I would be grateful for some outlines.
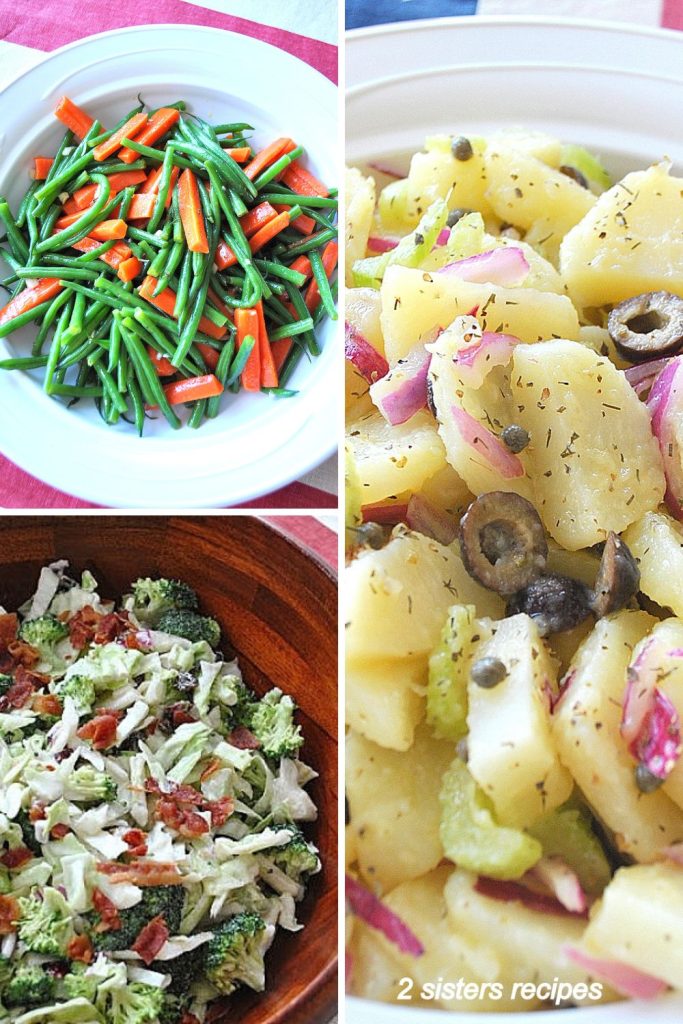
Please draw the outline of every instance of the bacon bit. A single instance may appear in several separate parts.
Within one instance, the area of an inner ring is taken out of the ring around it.
[[[30,807],[28,813],[29,821],[34,822],[40,820],[44,820],[46,817],[45,805],[41,802],[34,802]]]
[[[33,858],[33,854],[31,850],[24,846],[19,846],[15,848],[7,850],[0,858],[1,863],[10,870],[21,866]]]
[[[24,641],[17,639],[12,641],[7,645],[7,649],[15,664],[30,668],[40,660],[40,653],[33,647]]]
[[[156,817],[175,830],[184,838],[193,838],[205,834],[209,831],[209,824],[200,814],[169,799],[162,798],[157,802]]]
[[[196,721],[195,717],[182,707],[174,707],[171,712],[173,728],[177,728],[181,725],[195,722]]]
[[[220,769],[222,762],[217,758],[212,758],[203,771],[200,776],[200,781],[203,782],[214,774]]]
[[[140,829],[132,829],[123,834],[122,839],[130,848],[128,855],[136,857],[143,857],[147,855],[148,851],[148,847],[146,843],[147,834]]]
[[[68,622],[70,639],[72,646],[78,650],[82,650],[86,645],[92,641],[97,631],[98,625],[103,616],[91,607],[91,606],[86,605],[75,613]]]
[[[118,910],[115,904],[98,888],[94,888],[92,894],[93,905],[95,910],[100,915],[100,920],[94,929],[99,933],[114,930],[119,930],[122,926],[122,924]]]
[[[193,787],[189,786],[181,785],[171,781],[167,782],[168,792],[164,792],[156,779],[150,778],[145,781],[145,792],[158,795],[166,799],[172,799],[179,802],[199,805],[204,802],[204,798],[202,794]]]
[[[29,680],[22,680],[16,679],[9,688],[4,696],[4,700],[6,704],[17,709],[24,707],[34,692],[34,688],[32,684]]]
[[[0,645],[8,646],[10,642],[16,639],[18,628],[18,618],[16,613],[4,613],[0,615]]]
[[[15,680],[20,681],[29,681],[37,689],[44,687],[50,682],[50,676],[38,672],[32,671],[20,664],[16,670],[15,675]]]
[[[17,901],[13,896],[7,895],[0,895],[0,935],[7,935],[16,931],[16,924],[20,916],[20,909]]]
[[[200,1024],[199,1019],[193,1014],[187,1011],[183,1013],[179,1024]]]
[[[124,638],[124,646],[129,649],[143,651],[147,650],[146,646],[141,642],[136,631],[129,631]]]
[[[34,697],[32,704],[32,709],[41,715],[46,715],[59,716],[62,712],[62,706],[61,702],[57,696],[53,694],[39,694]]]
[[[232,745],[239,749],[252,750],[260,749],[260,742],[256,737],[247,727],[240,725],[231,731],[228,737],[228,742]]]
[[[213,827],[221,827],[234,811],[234,800],[230,797],[224,797],[206,804],[205,809],[209,810],[211,814],[211,822]]]
[[[123,710],[103,707],[95,708],[95,716],[111,716],[115,718],[118,723],[122,719],[124,714]]]
[[[59,839],[63,838],[70,833],[71,830],[69,826],[64,823],[58,823],[51,829],[50,834],[51,838],[55,839]]]
[[[76,960],[88,964],[93,960],[93,947],[87,935],[76,935],[70,941],[67,947],[67,957],[72,960]]]
[[[98,864],[96,870],[111,877],[113,883],[126,882],[143,887],[162,885],[182,885],[182,878],[175,862],[159,862],[151,860],[139,860],[126,864],[116,862],[106,861]]]
[[[100,714],[87,722],[77,730],[77,736],[83,739],[91,739],[94,750],[104,750],[115,743],[118,719],[115,714],[107,712],[106,714]]]
[[[158,915],[143,927],[132,946],[132,950],[137,953],[147,966],[151,964],[169,937],[169,931],[163,915]]]

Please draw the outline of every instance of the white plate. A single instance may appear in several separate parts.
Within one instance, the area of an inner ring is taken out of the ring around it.
[[[300,393],[289,400],[242,394],[226,396],[220,416],[195,430],[172,431],[162,418],[147,425],[143,440],[126,423],[107,428],[90,402],[71,410],[42,393],[37,375],[0,372],[0,452],[43,481],[87,500],[110,506],[169,508],[228,505],[243,502],[285,486],[329,457],[336,448],[335,396],[337,391],[336,324],[328,322],[320,333],[323,351],[319,358],[299,365],[290,385]],[[202,27],[153,25],[111,32],[87,38],[52,54],[0,93],[0,191],[15,209],[28,184],[32,155],[54,153],[63,130],[51,113],[59,97],[66,93],[106,124],[117,122],[134,104],[139,92],[151,106],[185,98],[191,110],[215,123],[237,120],[254,124],[257,147],[282,134],[291,135],[307,149],[307,164],[322,179],[334,183],[338,177],[337,90],[313,68],[271,45],[233,33]],[[0,341],[0,357],[29,351],[35,330],[30,327]]]
[[[495,18],[475,17],[404,23],[348,33],[346,55],[348,93],[346,103],[347,160],[356,163],[389,158],[421,148],[425,135],[440,132],[483,133],[509,125],[543,129],[601,153],[614,174],[643,166],[666,155],[683,166],[683,137],[672,112],[683,108],[683,35],[609,24],[535,18]],[[630,1002],[575,1010],[515,1014],[447,1013],[451,1024],[499,1024],[507,1017],[511,1024],[557,1024],[568,1021],[586,1024],[669,1024],[683,1015],[683,996],[673,993],[653,1003]],[[347,1014],[350,1024],[430,1024],[442,1011],[384,1005],[351,997]]]

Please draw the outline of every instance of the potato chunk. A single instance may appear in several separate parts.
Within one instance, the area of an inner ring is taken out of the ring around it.
[[[512,400],[519,422],[531,436],[527,469],[533,481],[537,507],[549,533],[563,546],[571,550],[590,546],[605,539],[610,529],[619,533],[645,513],[656,508],[663,497],[665,484],[658,445],[651,431],[649,414],[621,373],[605,358],[574,342],[560,340],[537,345],[520,345],[514,350],[511,376]]]
[[[375,181],[370,177],[366,177],[356,168],[347,168],[345,175],[345,251],[346,281],[347,285],[352,285],[352,271],[353,263],[364,256],[373,218],[375,202]]]
[[[663,289],[683,296],[683,178],[669,176],[667,164],[657,164],[645,170],[631,173],[599,198],[592,210],[566,236],[560,248],[560,268],[572,298],[578,307],[599,306],[616,302],[641,293]]]
[[[424,659],[406,659],[347,660],[345,680],[346,720],[349,726],[367,738],[385,747],[397,750],[406,750],[412,745],[415,729],[424,714],[424,692],[426,685],[427,668]]]
[[[626,672],[634,647],[647,633],[656,621],[646,613],[626,610],[598,621],[592,633],[582,645],[565,681],[566,688],[554,712],[553,731],[560,757],[598,815],[613,832],[619,849],[642,862],[655,861],[664,847],[683,838],[683,812],[660,790],[644,796],[635,785],[634,763],[619,732],[626,681]]]
[[[659,605],[670,608],[678,617],[683,618],[683,526],[664,511],[654,511],[645,514],[638,522],[632,524],[624,534],[624,538],[639,565],[641,575],[640,590]]]
[[[349,733],[346,751],[347,775],[346,784],[350,815],[350,825],[355,835],[358,865],[365,880],[385,893],[407,879],[415,878],[436,867],[443,855],[439,832],[440,809],[439,798],[440,779],[453,758],[452,744],[433,739],[429,730],[422,726],[417,730],[414,743],[409,750],[400,753],[380,747],[353,732]]]

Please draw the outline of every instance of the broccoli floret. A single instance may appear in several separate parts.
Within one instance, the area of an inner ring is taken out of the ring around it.
[[[12,676],[0,672],[0,696],[5,695],[11,686],[13,682]]]
[[[100,979],[97,976],[85,974],[85,966],[77,962],[73,962],[71,966],[71,972],[65,975],[61,980],[61,985],[64,995],[70,999],[75,998],[85,998],[90,1002],[94,1002],[96,996],[98,983]]]
[[[53,615],[46,614],[37,618],[24,621],[19,630],[19,638],[34,648],[39,652],[42,661],[48,662],[59,668],[63,668],[65,663],[55,653],[55,646],[70,635],[67,625]]]
[[[30,820],[28,812],[25,808],[21,808],[14,819],[16,823],[20,826],[24,845],[33,853],[37,856],[42,856],[42,848],[35,835],[34,823]]]
[[[14,968],[13,962],[9,959],[0,955],[0,1000],[1,1000],[6,986],[12,975]]]
[[[36,1006],[50,1002],[54,992],[55,984],[55,979],[38,965],[20,965],[6,985],[2,993],[2,1000],[7,1007],[28,1006]]]
[[[18,901],[21,912],[18,928],[19,937],[30,951],[50,956],[63,956],[69,941],[73,934],[72,919],[69,907],[61,893],[52,887],[39,888],[35,886],[27,897],[19,897]]]
[[[191,998],[187,992],[181,995],[176,995],[164,989],[164,996],[163,1003],[158,1015],[159,1024],[181,1024],[182,1018],[190,1004]],[[195,981],[198,978],[196,973],[191,980]]]
[[[94,911],[84,915],[87,930],[95,951],[111,952],[130,948],[144,926],[153,918],[159,915],[163,915],[170,934],[175,934],[179,931],[185,896],[185,889],[181,886],[155,886],[143,888],[141,901],[132,907],[120,910],[121,929],[97,932],[97,926],[100,922],[100,915]]]
[[[179,610],[172,610],[161,615],[158,622],[158,629],[172,635],[182,637],[195,643],[202,641],[207,642],[212,648],[216,648],[220,642],[221,633],[219,624],[212,618],[200,615],[193,611]]]
[[[75,770],[68,778],[65,787],[65,794],[69,800],[84,802],[111,802],[117,798],[117,785],[111,777],[89,765],[83,765]]]
[[[246,912],[237,915],[224,922],[215,930],[213,938],[206,945],[205,973],[213,985],[223,994],[230,994],[242,983],[257,991],[263,991],[265,986],[264,949],[264,940],[266,936],[266,923],[258,914]]]
[[[132,610],[139,619],[151,625],[156,625],[161,615],[170,610],[196,610],[198,606],[197,594],[185,583],[179,580],[140,578],[132,586],[134,602]]]
[[[297,882],[302,883],[307,876],[319,870],[320,862],[315,848],[307,842],[302,832],[291,825],[287,825],[286,828],[294,833],[293,838],[285,845],[266,852],[276,866]]]
[[[231,729],[241,725],[249,727],[255,707],[258,703],[258,697],[242,680],[236,680],[232,687],[237,699],[236,703],[224,708],[224,716],[227,726]]]
[[[199,946],[169,960],[152,962],[150,969],[170,976],[170,981],[166,990],[172,995],[179,996],[188,992],[191,985],[204,973],[204,946]]]
[[[123,987],[113,987],[108,994],[106,1013],[106,1019],[113,1024],[147,1024],[158,1021],[164,1002],[164,994],[160,988],[139,982],[132,982]]]
[[[63,700],[67,697],[71,697],[80,713],[91,713],[96,699],[96,689],[93,680],[87,677],[77,675],[73,675],[61,682],[57,689],[58,694]]]
[[[297,707],[289,695],[285,695],[278,688],[274,688],[253,706],[247,724],[260,742],[262,751],[266,756],[276,759],[295,756],[303,742],[300,727],[294,723],[293,717]]]

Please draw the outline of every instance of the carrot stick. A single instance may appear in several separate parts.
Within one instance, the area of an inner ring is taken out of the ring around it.
[[[256,253],[268,243],[275,236],[289,225],[289,212],[284,212],[279,214],[267,223],[249,239],[250,248],[252,253]]]
[[[154,296],[153,292],[157,284],[157,279],[148,275],[138,290],[138,295],[170,316],[175,316],[176,295],[168,286],[158,295]],[[219,327],[203,315],[198,323],[200,332],[218,340],[224,338],[227,332],[227,328]]]
[[[31,310],[43,302],[59,293],[63,287],[59,279],[49,278],[39,279],[36,284],[20,293],[8,302],[0,311],[0,326]]]
[[[92,204],[96,196],[98,188],[96,183],[79,188],[63,206],[65,214],[75,213],[83,210]],[[145,181],[146,177],[144,170],[134,170],[115,173],[109,176],[109,180],[112,197],[125,188]]]
[[[248,359],[241,376],[242,385],[246,391],[260,391],[260,361],[259,338],[259,319],[257,310],[238,308],[235,312],[235,323],[237,330],[236,342],[238,351],[246,336],[251,335],[257,341]]]
[[[128,220],[148,219],[152,216],[157,197],[152,193],[148,193],[142,194],[138,193],[133,196],[128,213]]]
[[[258,318],[259,326],[258,342],[261,370],[260,382],[262,387],[278,387],[278,373],[275,365],[267,332],[265,318],[262,301],[260,299],[256,306]]]
[[[112,248],[98,258],[114,269],[118,269],[123,262],[131,258],[133,254],[129,246],[122,242],[116,242]],[[99,247],[102,243],[93,238],[87,236],[77,241],[72,243],[71,247],[81,252],[90,252]]]
[[[121,261],[118,268],[117,273],[118,278],[125,283],[134,279],[142,271],[142,263],[137,257],[131,256],[130,258]]]
[[[216,248],[215,261],[217,268],[221,271],[237,263],[237,258],[230,246],[225,241],[221,240]]]
[[[92,118],[72,101],[67,96],[63,96],[60,100],[55,110],[55,116],[68,128],[81,139],[85,137],[94,122]]]
[[[201,354],[205,362],[210,369],[215,370],[218,364],[220,352],[205,343],[197,342],[196,347]]]
[[[242,163],[247,161],[251,155],[251,151],[250,147],[239,148],[235,146],[235,148],[224,150],[225,154],[227,155],[237,162]]]
[[[276,372],[279,374],[294,344],[293,338],[287,338],[278,339],[271,343],[271,352]]]
[[[33,176],[34,180],[45,180],[53,164],[53,158],[37,156],[34,159],[34,171]]]
[[[316,223],[312,218],[304,214],[300,214],[295,220],[291,222],[292,227],[304,235],[308,235],[315,229]],[[274,204],[274,209],[279,212],[290,211],[291,205]]]
[[[216,308],[216,309],[230,320],[233,321],[233,315],[229,308],[225,305],[214,290],[209,286],[207,293],[207,297]]]
[[[330,277],[336,266],[338,258],[338,243],[332,240],[324,249],[321,257],[326,276]],[[314,311],[320,303],[320,295],[317,282],[313,279],[309,285],[305,294],[305,303],[310,312]]]
[[[142,130],[135,141],[150,147],[178,121],[180,114],[176,108],[159,108],[149,119],[148,124]],[[124,147],[118,152],[118,159],[126,163],[132,163],[139,155],[130,148]]]
[[[147,350],[157,375],[161,377],[166,376],[172,376],[177,372],[177,368],[173,366],[169,359],[157,351],[151,346],[147,346]]]
[[[177,404],[204,399],[219,395],[223,392],[223,386],[213,373],[175,382],[164,386],[164,391],[170,404]]]
[[[329,192],[326,186],[307,170],[300,165],[298,161],[294,161],[284,171],[281,180],[295,192],[303,195],[314,196],[327,197]]]
[[[284,154],[291,151],[296,148],[294,142],[289,138],[283,137],[277,139],[256,154],[252,161],[244,168],[245,174],[252,180]]]
[[[312,269],[308,257],[302,255],[293,261],[289,268],[299,273],[304,274],[307,278],[312,276]]]
[[[145,193],[158,192],[160,178],[163,171],[163,165],[161,164],[150,171],[146,178],[145,184],[139,189],[139,193]]]
[[[267,202],[262,202],[240,218],[240,224],[245,234],[248,238],[255,234],[259,229],[271,220],[277,215],[277,210]]]
[[[102,221],[90,230],[90,236],[101,241],[118,240],[122,239],[126,236],[127,226],[124,220],[118,218]]]
[[[209,249],[201,206],[198,187],[195,175],[190,169],[186,169],[179,178],[178,191],[179,208],[180,216],[189,250],[193,252],[208,253]]]
[[[121,142],[123,138],[134,138],[148,122],[148,115],[141,112],[134,115],[119,129],[112,134],[108,139],[94,148],[92,152],[94,158],[97,162],[101,162],[114,154],[120,147]]]

